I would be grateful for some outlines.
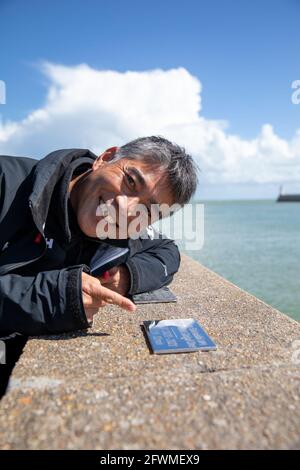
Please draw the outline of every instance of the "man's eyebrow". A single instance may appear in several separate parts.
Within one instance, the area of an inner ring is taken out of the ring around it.
[[[128,167],[128,170],[135,175],[139,182],[139,183],[141,186],[145,186],[146,184],[144,177],[140,171],[135,167]]]

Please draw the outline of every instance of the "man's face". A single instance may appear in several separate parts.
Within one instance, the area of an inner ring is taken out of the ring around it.
[[[114,235],[106,235],[110,238],[124,238],[124,231],[118,223],[127,216],[127,225],[136,226],[134,222],[141,213],[137,211],[138,205],[143,205],[144,210],[143,217],[139,217],[138,232],[149,226],[150,220],[145,214],[151,211],[151,204],[166,205],[171,206],[174,202],[167,179],[162,170],[142,161],[123,159],[110,163],[117,148],[109,149],[96,159],[90,172],[70,183],[71,203],[77,215],[78,223],[82,231],[89,237],[105,236],[102,228],[107,227],[104,232],[114,233]],[[101,210],[105,205],[112,208],[116,215],[114,220],[109,216],[110,223],[106,222],[107,218],[105,213]],[[154,214],[157,221],[158,213],[152,208],[152,224]],[[166,206],[162,216],[169,215]],[[126,230],[125,237],[130,236],[130,232]]]

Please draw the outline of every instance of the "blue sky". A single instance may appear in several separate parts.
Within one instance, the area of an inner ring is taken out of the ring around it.
[[[0,0],[0,37],[1,51],[0,78],[6,82],[7,91],[6,106],[1,105],[0,112],[3,120],[19,121],[44,103],[48,85],[47,77],[41,74],[39,64],[43,61],[70,66],[85,63],[96,70],[133,71],[145,71],[159,68],[165,70],[182,67],[201,82],[202,115],[207,119],[227,120],[229,125],[227,131],[244,139],[253,139],[259,132],[263,124],[270,123],[280,138],[291,139],[300,125],[300,107],[291,103],[291,82],[300,78],[300,2],[296,0],[220,0],[198,1],[156,0],[148,1],[122,0],[51,0]]]

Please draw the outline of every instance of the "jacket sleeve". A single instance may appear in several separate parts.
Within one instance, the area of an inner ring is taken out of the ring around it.
[[[131,279],[131,286],[128,294],[131,295],[158,289],[168,284],[172,281],[174,274],[178,271],[180,264],[180,253],[178,248],[174,241],[170,239],[161,237],[153,240],[149,239],[139,240],[140,249],[128,258],[126,264],[129,270]]]
[[[81,275],[82,271],[89,272],[89,268],[85,265],[78,265],[59,270],[45,271],[33,276],[23,276],[13,273],[0,276],[0,332],[18,332],[27,335],[36,335],[60,333],[85,328],[89,326],[84,310],[82,296]]]

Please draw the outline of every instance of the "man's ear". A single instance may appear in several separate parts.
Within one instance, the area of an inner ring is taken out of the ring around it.
[[[101,167],[104,162],[108,162],[113,159],[118,148],[119,147],[115,146],[107,149],[107,150],[97,157],[93,164],[93,170],[96,170]]]

